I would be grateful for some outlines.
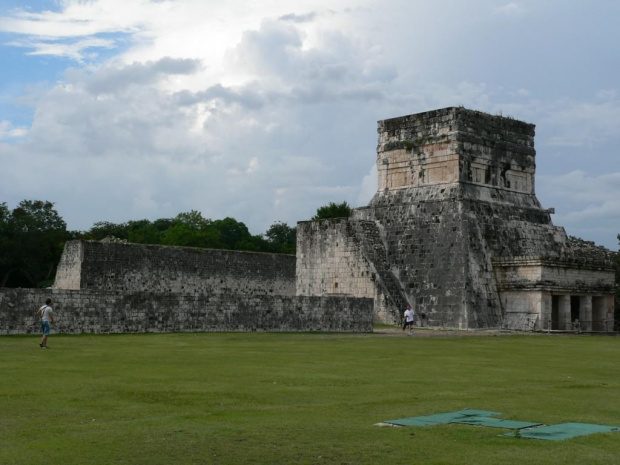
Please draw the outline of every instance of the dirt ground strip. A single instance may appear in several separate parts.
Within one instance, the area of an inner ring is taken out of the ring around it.
[[[430,328],[424,328],[416,327],[411,336],[407,332],[409,331],[404,331],[399,327],[382,326],[374,329],[373,334],[391,337],[433,338],[452,338],[490,336],[503,336],[526,333],[495,329],[485,330],[454,330]],[[542,334],[540,333],[527,333],[528,334]]]
[[[576,335],[585,336],[611,336],[620,337],[620,332],[614,332],[604,333],[594,332],[588,333],[584,332],[578,333],[570,331],[563,332],[553,331],[551,333],[543,332],[530,332],[503,330],[499,329],[479,330],[454,330],[438,328],[416,327],[411,336],[399,327],[382,326],[374,327],[373,335],[379,335],[389,337],[437,338],[455,338],[489,336],[507,336],[519,334],[526,334],[532,336],[547,336],[552,335],[561,337],[562,336]]]

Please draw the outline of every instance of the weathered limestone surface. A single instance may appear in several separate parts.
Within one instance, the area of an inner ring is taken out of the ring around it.
[[[358,263],[348,260],[347,269],[388,270],[375,276],[376,296],[384,295],[385,308],[375,307],[376,315],[384,322],[398,322],[406,301],[412,303],[429,325],[462,329],[507,327],[514,329],[542,329],[551,319],[554,329],[564,329],[572,317],[552,311],[562,293],[573,297],[571,311],[588,319],[587,328],[607,319],[610,298],[614,291],[614,275],[609,251],[595,246],[570,242],[563,228],[552,225],[551,210],[544,210],[535,196],[535,125],[458,107],[432,111],[378,122],[379,144],[377,148],[378,190],[368,207],[356,209],[348,220],[359,244],[350,251],[349,257],[362,256]],[[333,268],[326,257],[332,252],[328,241],[318,247],[311,263],[298,253],[298,265],[304,268],[304,280],[298,280],[297,294],[321,294],[322,290],[305,285],[322,273],[329,275]],[[369,253],[364,232],[354,226],[361,222],[375,222],[381,237],[373,249],[382,249],[387,265],[377,265],[375,254]],[[298,230],[298,244],[311,240],[312,228],[305,227]],[[588,310],[591,299],[599,299],[597,312]],[[323,228],[318,242],[330,236],[329,229]],[[382,286],[383,281],[396,280],[396,285]],[[584,311],[579,310],[577,302],[582,297]],[[347,229],[342,220],[337,227],[342,231]]]
[[[523,257],[513,260],[499,260],[494,262],[498,284],[502,290],[533,289],[544,289],[570,293],[571,292],[610,294],[614,292],[615,284],[614,278],[609,269],[604,267],[581,266],[578,264],[567,261],[552,260],[532,257]]]
[[[109,333],[164,332],[239,331],[273,331],[372,332],[373,318],[373,299],[339,297],[248,295],[233,293],[178,293],[156,294],[149,292],[129,292],[86,290],[64,290],[12,289],[0,288],[0,334],[27,334],[40,332],[39,324],[35,317],[35,312],[49,296],[55,301],[56,321],[52,329],[56,333]]]
[[[373,323],[373,299],[348,296],[295,296],[295,257],[288,255],[143,245],[115,242],[73,241],[66,244],[52,291],[59,318],[54,330],[69,333],[180,332],[185,331],[324,331],[371,332]],[[34,321],[34,313],[51,291],[0,289],[0,334],[17,334],[40,331]]]
[[[87,289],[135,292],[170,292],[191,294],[208,292],[229,293],[248,293],[254,295],[295,295],[295,255],[259,253],[135,244],[110,243],[91,241],[72,241],[67,243],[59,265],[54,287],[60,289]]]
[[[447,108],[439,110],[385,120],[378,123],[379,140],[377,165],[379,173],[379,190],[421,186],[442,183],[469,182],[474,184],[501,187],[517,192],[534,193],[535,154],[534,145],[534,125],[507,118],[497,117],[461,108]]]
[[[84,247],[82,241],[67,241],[65,245],[61,258],[58,264],[55,279],[54,287],[62,289],[69,289],[76,290],[81,288],[82,264],[84,259],[83,255]]]
[[[347,219],[333,219],[329,220],[299,222],[297,226],[298,230],[303,230],[301,235],[304,239],[297,242],[297,255],[302,258],[296,270],[296,280],[299,290],[298,295],[318,295],[341,294],[376,298],[376,292],[371,269],[364,257],[358,242],[355,237],[351,224]],[[322,273],[307,272],[321,267]]]
[[[297,228],[297,256],[298,260],[296,269],[297,295],[344,295],[373,298],[375,302],[375,312],[379,321],[395,322],[392,312],[392,307],[405,308],[406,302],[401,296],[400,284],[388,261],[385,249],[376,223],[367,221],[354,221],[346,218],[299,222]]]

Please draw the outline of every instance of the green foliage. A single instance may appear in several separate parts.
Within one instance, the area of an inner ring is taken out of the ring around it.
[[[230,217],[214,221],[205,218],[196,210],[180,213],[174,218],[164,218],[151,221],[146,219],[117,223],[106,221],[97,222],[86,232],[67,231],[65,222],[54,208],[52,202],[24,200],[12,212],[5,203],[0,203],[0,287],[47,287],[53,284],[56,268],[67,240],[77,239],[98,241],[110,236],[133,243],[264,252],[295,254],[296,230],[281,222],[275,222],[264,235],[252,235],[245,224]]]
[[[336,218],[340,218],[349,217],[352,210],[351,206],[345,201],[339,204],[331,202],[327,205],[318,208],[316,214],[312,218],[313,221],[325,219]]]
[[[219,234],[220,241],[223,247],[224,248],[230,250],[242,250],[242,244],[247,244],[251,243],[252,237],[247,227],[243,222],[239,222],[232,218],[228,217],[222,220],[217,220],[213,221],[213,227]]]
[[[274,222],[269,228],[265,234],[266,239],[270,247],[270,251],[280,253],[295,254],[296,250],[296,227],[292,228],[285,223],[281,222]]]
[[[47,201],[33,200],[24,200],[14,209],[10,212],[5,202],[0,205],[0,287],[44,287],[52,282],[57,264],[61,256],[65,241],[71,238],[71,233],[66,232],[66,224],[54,208],[53,203]]]
[[[119,239],[128,239],[129,235],[128,225],[125,223],[118,224],[105,221],[96,222],[91,229],[84,234],[84,239],[91,240],[101,240],[107,237],[112,236]]]
[[[503,437],[509,430],[461,425],[391,428],[374,426],[381,421],[471,408],[501,412],[501,418],[546,423],[579,422],[618,426],[620,371],[616,369],[620,348],[616,338],[542,335],[462,337],[403,337],[397,329],[393,335],[240,333],[50,336],[51,352],[37,348],[38,337],[3,336],[0,354],[0,397],[2,401],[0,463],[14,465],[203,464],[479,464],[615,464],[620,456],[620,431],[556,442]]]
[[[66,224],[53,207],[53,203],[46,201],[32,200],[24,200],[12,211],[12,217],[13,227],[16,232],[24,234],[53,231],[66,231]]]
[[[80,235],[80,238],[90,240],[101,240],[108,236],[112,236],[133,243],[220,249],[295,254],[295,229],[281,222],[274,223],[265,235],[252,235],[245,224],[230,217],[214,221],[204,218],[200,212],[193,210],[189,212],[180,213],[173,219],[158,219],[152,222],[145,219],[118,224],[104,221],[95,223],[90,230]]]
[[[161,237],[161,244],[167,245],[193,247],[206,248],[221,248],[218,231],[213,228],[211,220],[203,218],[201,213],[194,210],[189,212],[178,214],[172,223],[170,228],[162,232]]]
[[[145,219],[144,220],[134,221],[130,221],[127,223],[128,227],[128,241],[133,243],[150,244],[161,244],[161,237],[162,233],[165,229],[160,229],[153,223]],[[173,223],[170,219],[170,225]]]

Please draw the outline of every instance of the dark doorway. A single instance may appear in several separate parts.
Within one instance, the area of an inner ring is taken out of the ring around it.
[[[555,295],[552,295],[552,299],[551,320],[551,330],[558,330],[559,328],[559,296]]]
[[[605,320],[607,316],[605,310],[603,297],[593,297],[592,302],[592,317],[593,321],[592,328],[595,331],[603,331],[608,330],[607,325]]]

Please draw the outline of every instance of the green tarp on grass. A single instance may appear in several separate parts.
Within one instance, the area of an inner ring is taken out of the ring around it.
[[[539,439],[546,440],[562,440],[598,433],[603,433],[620,431],[620,427],[607,426],[603,425],[580,423],[571,423],[573,422],[545,426],[519,431],[518,435],[523,438]],[[514,432],[503,435],[506,436],[515,436],[518,434]]]
[[[459,411],[384,421],[383,423],[401,426],[415,426],[420,427],[444,424],[460,424],[519,430],[502,435],[507,436],[548,440],[563,440],[596,433],[603,433],[620,431],[620,427],[581,423],[565,423],[548,426],[543,426],[538,423],[491,418],[502,413],[482,410],[466,409]]]
[[[467,420],[472,420],[488,418],[494,415],[499,415],[499,412],[469,409],[464,410],[423,416],[413,417],[395,420],[389,420],[382,422],[384,423],[393,424],[401,426],[430,426],[438,424],[442,424],[455,423]]]
[[[419,427],[436,425],[441,423],[423,421],[413,417],[411,418],[407,418],[396,420],[388,420],[381,423],[385,423],[394,425],[399,426],[415,426]]]
[[[536,427],[541,425],[541,423],[528,422],[522,421],[507,420],[487,417],[473,417],[475,418],[458,420],[451,423],[454,423],[472,425],[489,427],[511,429],[519,429]]]

